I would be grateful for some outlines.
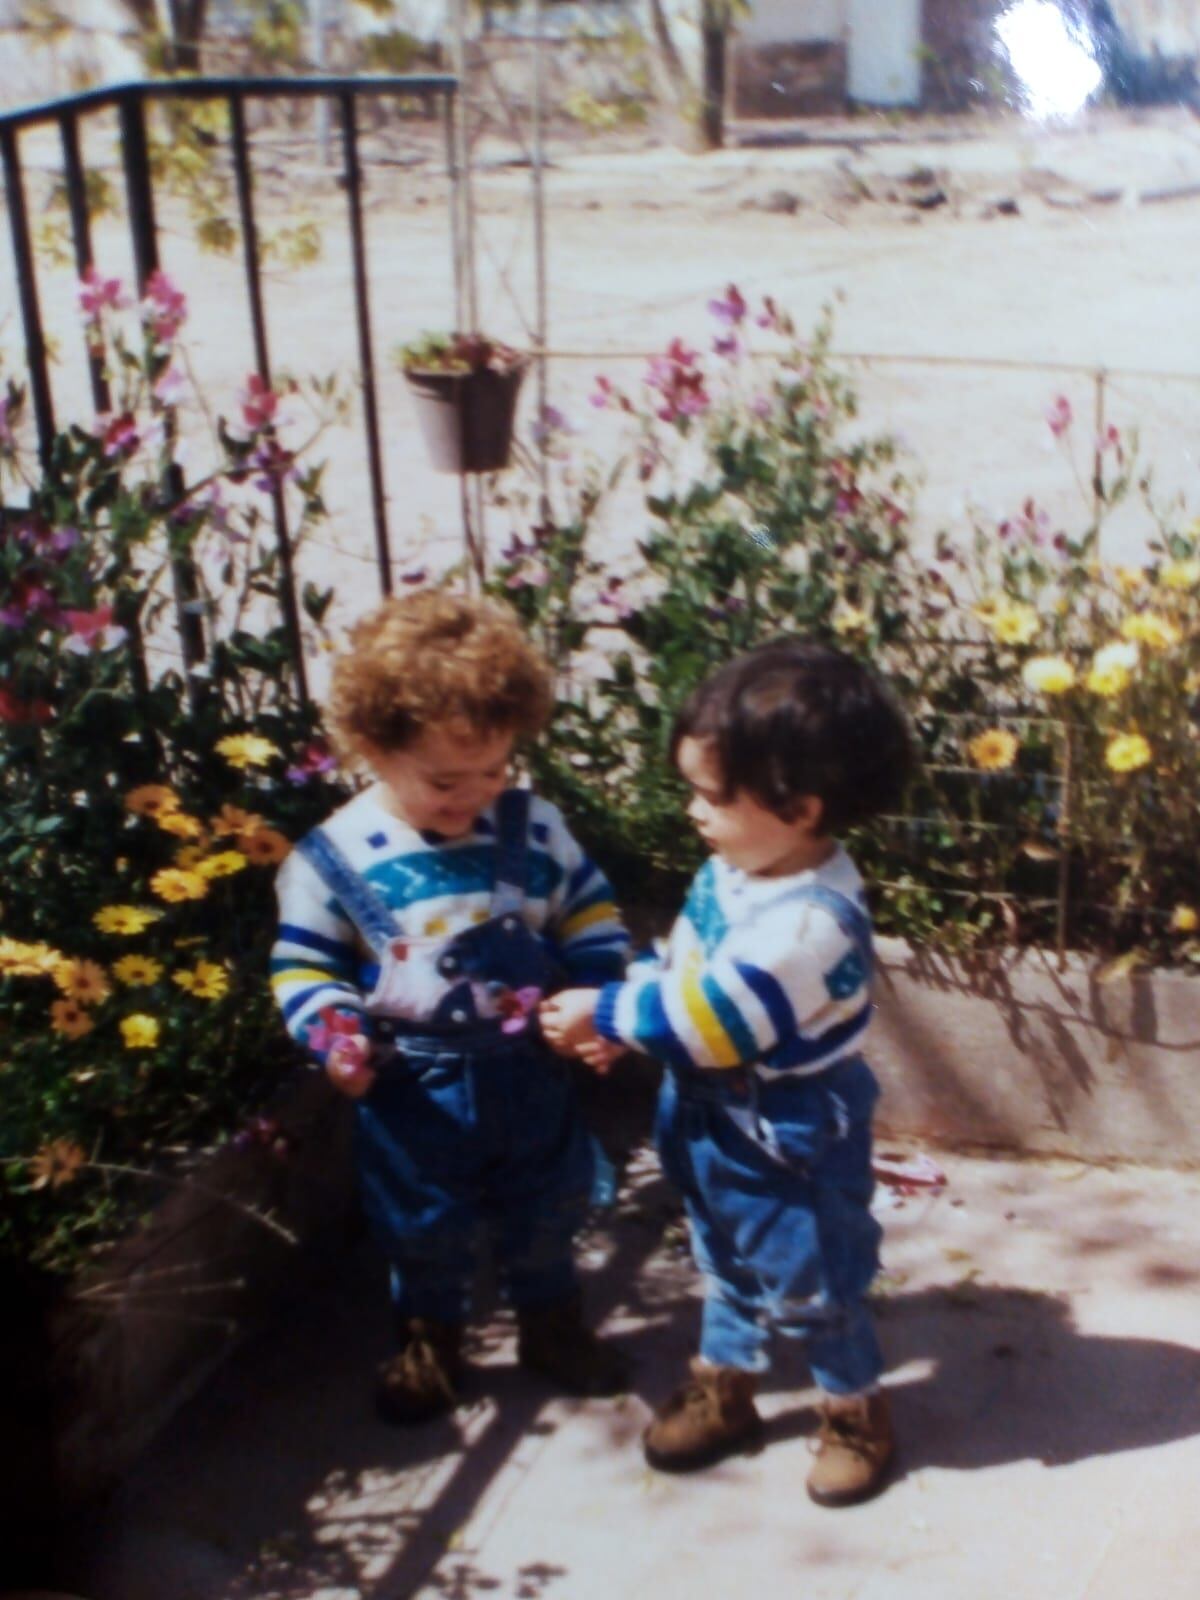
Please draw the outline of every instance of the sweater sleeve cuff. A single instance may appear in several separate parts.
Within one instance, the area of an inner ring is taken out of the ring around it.
[[[603,1037],[615,1043],[625,1043],[616,1025],[616,1012],[619,999],[625,984],[611,982],[604,985],[599,992],[593,1017],[593,1024],[597,1032]]]

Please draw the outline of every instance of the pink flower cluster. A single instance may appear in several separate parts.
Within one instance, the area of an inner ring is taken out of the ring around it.
[[[661,396],[655,415],[664,422],[675,423],[701,415],[709,409],[711,402],[705,383],[705,375],[699,363],[698,354],[677,338],[672,340],[664,355],[650,358],[644,382]]]

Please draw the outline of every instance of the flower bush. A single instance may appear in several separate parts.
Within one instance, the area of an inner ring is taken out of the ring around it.
[[[926,549],[910,535],[917,477],[892,438],[860,432],[855,393],[831,360],[829,316],[806,339],[770,298],[754,309],[733,285],[711,305],[715,336],[704,354],[675,339],[629,390],[599,376],[591,403],[619,415],[625,430],[614,462],[586,456],[567,421],[553,412],[538,422],[551,470],[549,486],[503,491],[517,528],[491,586],[519,608],[559,672],[560,698],[552,737],[537,755],[541,785],[565,807],[628,899],[676,898],[699,860],[700,846],[681,825],[680,790],[665,755],[674,709],[711,667],[759,640],[793,630],[835,642],[881,669],[908,711],[923,760],[904,809],[852,841],[874,893],[880,929],[946,945],[1017,939],[1056,942],[1129,958],[1200,961],[1194,934],[1200,901],[1197,710],[1200,687],[1200,545],[1181,508],[1155,509],[1131,440],[1112,428],[1090,445],[1083,531],[1056,528],[1032,501],[1001,523],[943,533]],[[606,511],[629,480],[637,482],[644,531],[627,571],[598,558]],[[1105,562],[1102,545],[1108,513],[1140,493],[1150,560],[1135,572]],[[1069,403],[1060,396],[1046,420],[1067,454],[1075,431]]]
[[[24,448],[24,395],[10,382],[3,402],[0,464],[5,510],[0,548],[0,853],[10,867],[0,894],[0,1250],[53,1269],[69,1265],[145,1200],[145,1183],[129,1174],[161,1169],[172,1153],[228,1133],[277,1077],[288,1048],[264,979],[274,917],[271,871],[296,836],[334,803],[334,775],[315,712],[299,693],[281,615],[279,555],[263,512],[280,492],[298,509],[297,540],[321,517],[320,470],[303,462],[338,401],[332,389],[274,391],[252,374],[234,410],[212,423],[212,468],[185,488],[181,460],[205,413],[192,390],[180,337],[187,310],[183,294],[159,273],[136,308],[120,282],[90,273],[79,290],[91,350],[103,360],[115,400],[108,416],[60,432],[40,467]],[[309,629],[318,630],[330,597],[310,589],[303,596]]]

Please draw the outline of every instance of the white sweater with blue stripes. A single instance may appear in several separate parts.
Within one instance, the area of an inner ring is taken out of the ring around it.
[[[866,913],[863,883],[850,857],[840,846],[821,867],[785,878],[751,876],[713,857],[698,873],[660,961],[635,963],[626,980],[603,986],[594,1018],[600,1035],[650,1055],[677,1070],[731,1068],[758,1061],[767,1071],[817,1072],[858,1049],[870,1022],[869,973],[858,945],[825,905],[792,896],[799,887],[821,885],[846,897]]]
[[[447,939],[488,918],[495,878],[495,807],[481,813],[468,836],[451,841],[418,831],[386,809],[376,785],[338,809],[322,827],[350,863],[385,900],[397,919],[398,933],[414,941]],[[309,1029],[327,1009],[361,1016],[367,1033],[366,1000],[379,975],[376,959],[312,865],[298,852],[291,853],[276,877],[280,924],[271,959],[272,987],[290,1034],[306,1044]],[[529,815],[524,920],[541,935],[573,983],[594,986],[622,975],[628,956],[628,940],[606,878],[586,856],[553,805],[533,795]]]

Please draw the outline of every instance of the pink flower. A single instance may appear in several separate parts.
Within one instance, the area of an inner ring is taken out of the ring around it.
[[[135,419],[131,413],[123,413],[113,419],[98,419],[105,424],[102,441],[104,454],[110,458],[126,453],[132,454],[138,448],[139,438]]]
[[[595,379],[595,387],[589,398],[589,404],[598,409],[604,409],[608,407],[615,397],[614,385],[605,375],[597,375]]]
[[[46,701],[38,699],[27,701],[17,697],[6,682],[0,682],[0,721],[15,725],[43,724],[53,716],[52,708]]]
[[[722,358],[734,359],[741,354],[741,344],[734,335],[730,334],[717,338],[713,343],[713,352]]]
[[[187,381],[183,374],[174,366],[169,366],[157,380],[153,388],[154,397],[164,406],[177,406],[187,394],[188,388]]]
[[[735,285],[731,284],[727,287],[724,299],[715,299],[709,302],[707,308],[714,317],[730,327],[735,327],[743,321],[748,311],[747,303]]]
[[[1055,438],[1061,437],[1071,425],[1073,418],[1073,411],[1067,396],[1059,394],[1055,399],[1052,405],[1046,414],[1046,420],[1051,432]]]
[[[248,376],[246,384],[239,397],[241,403],[243,419],[248,427],[254,430],[266,428],[274,419],[280,398],[257,372]]]
[[[309,1048],[318,1053],[327,1053],[338,1038],[349,1039],[362,1032],[363,1020],[359,1014],[330,1007],[323,1008],[319,1013],[319,1021],[307,1025],[306,1041]]]
[[[41,581],[35,568],[16,575],[11,579],[8,604],[0,608],[0,623],[14,627],[22,627],[30,618],[39,617],[53,624],[59,617],[55,597]]]
[[[508,990],[498,997],[498,1004],[504,1018],[501,1024],[501,1032],[508,1034],[520,1033],[526,1029],[543,996],[542,990],[532,985],[515,990]]]
[[[773,413],[773,402],[770,396],[760,394],[753,397],[749,403],[749,410],[755,416],[761,419],[768,419]]]
[[[295,461],[293,452],[286,450],[273,439],[265,439],[251,457],[251,464],[260,474],[252,480],[255,487],[264,493],[271,492],[281,487],[286,480],[295,475]]]
[[[62,612],[62,619],[67,625],[70,637],[63,648],[74,654],[85,654],[89,652],[111,649],[124,642],[127,636],[126,630],[113,623],[113,606],[107,605],[90,612],[67,609]]]
[[[755,319],[758,326],[765,329],[775,330],[781,326],[778,309],[772,297],[766,296],[763,301],[763,310]]]
[[[599,595],[599,603],[611,607],[619,620],[625,620],[634,614],[634,609],[624,598],[621,592],[624,586],[624,579],[618,576],[609,577],[605,590]]]
[[[79,308],[88,322],[97,322],[105,308],[122,309],[130,303],[120,278],[104,278],[93,265],[89,265],[80,277],[77,287],[77,296]]]
[[[310,777],[332,770],[336,764],[335,758],[323,741],[315,741],[306,746],[299,759],[295,764],[287,768],[285,775],[288,780],[294,784],[305,784]]]
[[[703,370],[697,365],[698,355],[677,338],[672,341],[664,355],[650,358],[644,380],[647,386],[658,391],[663,401],[655,413],[663,422],[676,423],[704,413],[712,403],[705,386]]]
[[[157,270],[148,278],[142,304],[143,319],[148,322],[156,341],[161,344],[169,343],[177,334],[187,317],[187,302],[185,296],[164,272]]]
[[[545,587],[550,581],[550,574],[544,562],[530,559],[525,561],[522,566],[508,576],[505,585],[510,589]]]
[[[1095,444],[1095,450],[1097,454],[1105,454],[1110,448],[1114,451],[1119,463],[1123,463],[1124,455],[1120,431],[1115,425],[1109,424],[1097,437]]]

